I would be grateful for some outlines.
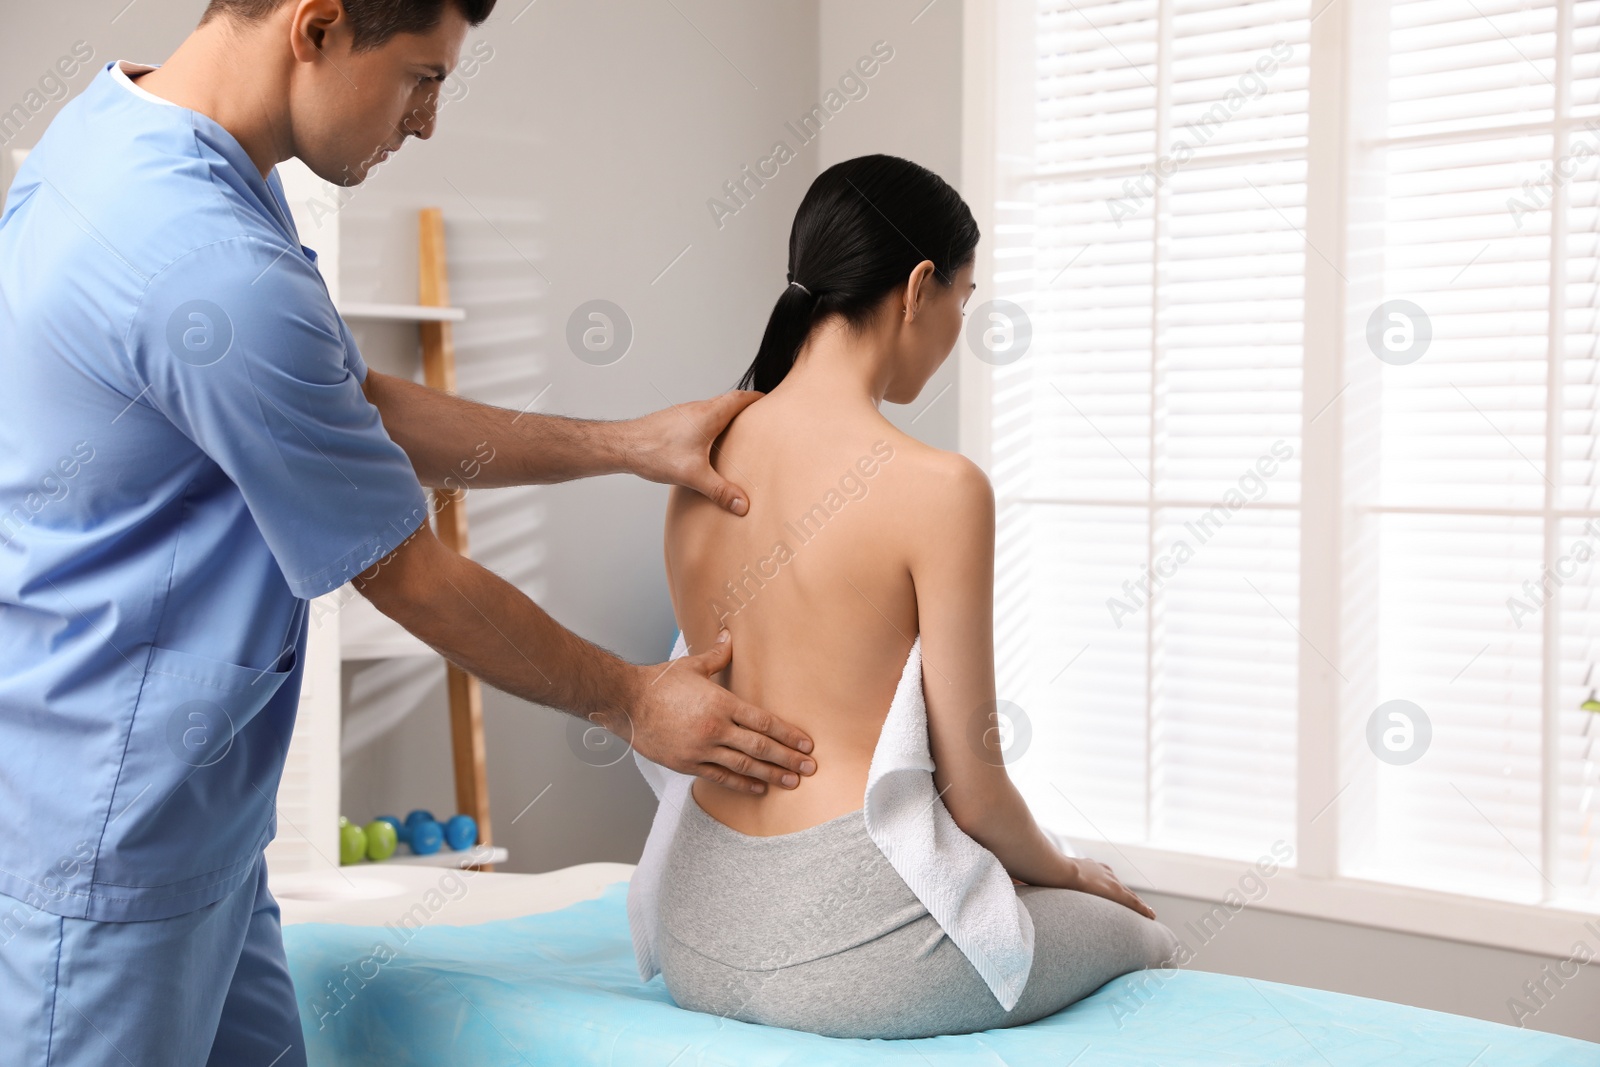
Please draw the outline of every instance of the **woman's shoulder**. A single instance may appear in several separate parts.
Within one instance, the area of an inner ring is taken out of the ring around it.
[[[993,493],[990,481],[981,466],[963,454],[931,446],[895,428],[884,433],[883,446],[896,457],[898,482],[912,497],[948,507],[958,505],[977,506],[987,501],[992,508]]]
[[[979,465],[963,454],[934,447],[896,429],[881,435],[885,451],[892,451],[892,458],[880,465],[877,518],[884,542],[895,544],[908,561],[931,560],[951,550],[964,551],[993,537],[995,515],[994,496],[989,478]]]

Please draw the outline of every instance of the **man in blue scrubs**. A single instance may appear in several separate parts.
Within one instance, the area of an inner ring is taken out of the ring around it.
[[[436,486],[493,450],[473,484],[543,483],[622,471],[695,488],[742,515],[743,494],[709,467],[709,443],[755,394],[737,393],[616,424],[527,415],[466,402],[366,368],[288,214],[274,164],[296,155],[327,180],[352,186],[407,138],[431,135],[438,87],[495,0],[212,0],[200,27],[161,68],[112,63],[52,123],[10,189],[0,241],[0,1063],[301,1065],[306,1057],[262,854],[276,827],[274,802],[303,670],[308,600],[353,581],[378,607],[456,662],[503,690],[610,725],[652,760],[738,788],[792,787],[815,767],[805,735],[711,682],[731,657],[731,641],[669,669],[628,664],[568,632],[513,587],[441,546],[429,529],[422,485]]]

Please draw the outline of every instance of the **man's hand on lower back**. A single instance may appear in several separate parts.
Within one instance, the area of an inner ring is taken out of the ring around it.
[[[798,787],[800,776],[814,774],[816,763],[808,754],[813,744],[806,735],[778,717],[745,702],[710,679],[726,667],[732,656],[732,641],[725,630],[711,651],[644,668],[626,723],[605,724],[647,758],[670,769],[700,777],[735,790],[762,793],[769,783],[786,788]]]
[[[627,662],[569,632],[506,580],[444,547],[425,522],[404,544],[354,584],[378,609],[467,671],[505,692],[588,718],[633,744],[645,757],[671,769],[699,776],[737,790],[764,791],[767,782],[791,789],[815,769],[810,739],[782,720],[743,701],[710,679],[731,661],[731,639],[706,653],[644,668]]]

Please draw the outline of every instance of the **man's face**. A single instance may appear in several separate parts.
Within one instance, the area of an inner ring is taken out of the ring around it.
[[[469,24],[454,3],[447,3],[437,26],[425,34],[397,34],[377,47],[352,52],[349,25],[338,0],[299,0],[293,6],[290,28],[297,60],[289,94],[294,152],[316,175],[337,186],[355,186],[364,180],[371,169],[399,148],[409,135],[425,139],[433,133],[443,80],[455,68]]]

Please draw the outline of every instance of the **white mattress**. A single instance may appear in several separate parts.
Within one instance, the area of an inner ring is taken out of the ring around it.
[[[324,871],[270,876],[270,887],[278,902],[283,925],[316,922],[379,926],[397,921],[420,903],[431,921],[447,925],[466,925],[558,910],[580,901],[598,898],[606,886],[630,879],[634,865],[614,863],[588,863],[541,874],[488,873],[392,864],[365,864]]]

